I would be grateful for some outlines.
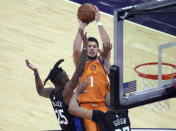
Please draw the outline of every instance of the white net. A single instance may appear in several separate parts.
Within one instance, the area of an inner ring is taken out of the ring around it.
[[[148,104],[143,106],[145,110],[153,111],[155,112],[170,111],[174,109],[171,108],[170,99],[166,100],[165,100],[157,102],[150,104]],[[151,87],[160,88],[158,85],[158,80],[156,80],[145,78],[142,77],[137,75],[138,87],[139,87],[138,90],[143,90],[147,88],[153,88]],[[156,65],[147,65],[139,67],[137,70],[138,71],[145,74],[157,75],[158,73],[158,64],[154,64]],[[165,74],[170,74],[176,72],[176,69],[175,69],[170,66],[166,65],[162,65],[162,73]],[[162,80],[162,83],[170,82],[173,80],[169,79],[171,80]],[[162,85],[164,84],[160,84]]]

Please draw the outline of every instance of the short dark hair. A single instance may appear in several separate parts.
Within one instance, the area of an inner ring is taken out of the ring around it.
[[[99,44],[96,38],[92,37],[90,37],[89,36],[88,41],[91,41],[96,42],[98,47],[99,47]]]
[[[59,59],[61,60],[57,61],[53,68],[51,70],[44,82],[44,86],[49,79],[55,86],[56,82],[56,79],[58,74],[62,73],[64,71],[60,66],[58,69],[58,66],[65,60],[63,59]]]

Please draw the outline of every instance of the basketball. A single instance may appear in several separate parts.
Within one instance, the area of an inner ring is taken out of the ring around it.
[[[95,17],[95,14],[93,5],[88,3],[84,3],[86,4],[82,4],[78,9],[77,15],[79,19],[83,22],[88,24],[93,21],[94,21]]]

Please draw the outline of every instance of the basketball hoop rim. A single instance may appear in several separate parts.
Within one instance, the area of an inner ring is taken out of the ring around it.
[[[134,67],[135,72],[139,75],[137,76],[139,76],[143,78],[149,79],[158,80],[158,75],[148,74],[142,73],[136,70],[139,68],[143,66],[153,65],[157,65],[159,63],[157,62],[148,62],[150,63],[146,63],[140,64]],[[163,74],[162,76],[162,80],[168,80],[174,78],[172,77],[176,75],[176,72],[173,73],[169,74]],[[176,65],[164,62],[163,61],[162,65],[166,65],[172,67],[172,68],[176,68]]]

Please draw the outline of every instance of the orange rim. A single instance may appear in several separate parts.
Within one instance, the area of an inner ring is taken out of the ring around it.
[[[155,75],[142,73],[136,70],[139,68],[143,66],[153,65],[157,65],[159,63],[157,62],[149,62],[151,63],[146,63],[135,66],[134,71],[135,69],[135,71],[138,75],[139,76],[143,78],[149,79],[158,80],[158,75]],[[173,73],[169,74],[163,74],[162,76],[162,80],[168,80],[174,78],[172,77],[176,75],[176,72]],[[168,63],[163,62],[162,65],[166,65],[171,67],[175,69],[176,69],[176,65]]]

